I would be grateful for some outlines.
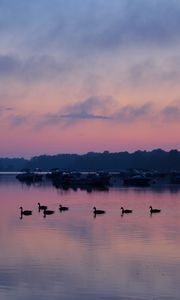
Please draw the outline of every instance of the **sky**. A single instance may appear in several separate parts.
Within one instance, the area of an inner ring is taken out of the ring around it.
[[[0,0],[0,120],[1,124],[0,137],[1,142],[0,156],[19,157],[29,157],[42,154],[101,152],[108,150],[112,152],[143,150],[149,150],[160,148],[165,150],[176,149],[180,150],[180,84],[180,0],[174,0],[37,0]]]

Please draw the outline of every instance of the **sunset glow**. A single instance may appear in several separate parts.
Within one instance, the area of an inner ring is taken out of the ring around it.
[[[180,111],[180,90],[179,86],[180,72],[180,33],[180,3],[176,0],[155,0],[151,1],[137,0],[116,0],[112,1],[106,0],[50,0],[29,1],[15,0],[0,1],[0,32],[1,36],[0,55],[0,107],[1,129],[0,133],[1,145],[0,156],[22,156],[29,157],[40,154],[71,153],[85,153],[89,151],[134,151],[138,149],[149,150],[156,148],[171,149],[180,149],[179,131]]]

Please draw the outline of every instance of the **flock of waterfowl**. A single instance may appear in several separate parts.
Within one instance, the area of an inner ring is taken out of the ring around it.
[[[122,216],[124,214],[129,214],[133,212],[133,210],[128,209],[124,209],[124,207],[121,207]],[[103,214],[107,212],[103,210],[96,209],[96,207],[93,207],[94,213],[95,214]],[[152,206],[151,206],[149,207],[150,211],[151,214],[155,213],[159,213],[162,211],[159,209],[152,208]]]
[[[38,204],[38,208],[39,212],[42,211],[43,211],[44,218],[47,215],[51,215],[55,213],[55,211],[53,210],[48,209],[48,206],[44,205],[41,205],[39,202]],[[21,219],[24,216],[28,216],[32,215],[32,210],[23,210],[23,209],[22,205],[20,208],[21,212]],[[105,210],[101,210],[96,208],[97,207],[93,207],[93,211],[94,215],[99,214],[105,214],[106,212]],[[124,209],[124,207],[120,207],[122,215],[125,214],[129,214],[133,212],[133,210],[128,209]],[[150,210],[150,214],[156,213],[160,213],[161,211],[161,209],[154,208],[153,209],[151,205],[149,208]],[[69,209],[69,207],[63,206],[60,203],[59,205],[59,211],[61,212],[70,210]]]
[[[53,210],[48,209],[48,206],[44,205],[41,205],[39,202],[38,204],[38,208],[39,212],[42,211],[43,211],[43,214],[45,218],[47,214],[48,215],[51,215],[55,213],[55,211]],[[32,212],[34,211],[30,210],[23,210],[23,209],[22,205],[20,208],[21,212],[21,218],[20,216],[21,220],[23,216],[28,216],[32,215]],[[69,210],[69,208],[61,205],[60,203],[59,208],[59,210],[60,212]]]

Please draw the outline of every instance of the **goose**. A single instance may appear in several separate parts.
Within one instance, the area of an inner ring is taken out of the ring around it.
[[[46,215],[50,215],[54,214],[54,211],[53,210],[44,209],[44,218]]]
[[[22,205],[20,208],[21,210],[21,217],[23,215],[27,216],[32,215],[32,211],[30,210],[23,210],[23,209]]]
[[[61,205],[60,203],[59,208],[60,211],[65,211],[69,210],[69,208]]]
[[[151,207],[153,206],[151,206],[149,207],[151,215],[153,213],[160,213],[161,211],[161,209],[155,209]]]
[[[96,207],[93,207],[94,211],[94,214],[104,214],[106,212],[103,210],[96,209]]]
[[[132,213],[132,210],[128,209],[125,209],[122,207],[121,206],[122,214],[127,213],[125,214]]]
[[[39,212],[41,210],[47,209],[48,207],[44,205],[40,205],[40,203],[38,203]]]

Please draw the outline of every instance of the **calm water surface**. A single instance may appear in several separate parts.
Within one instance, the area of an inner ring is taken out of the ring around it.
[[[180,299],[180,288],[179,283],[180,269],[180,190],[162,189],[158,190],[144,189],[112,189],[108,192],[98,191],[93,192],[68,190],[68,191],[57,190],[49,184],[44,184],[30,187],[21,184],[12,176],[0,176],[0,199],[1,203],[0,222],[0,299],[6,300],[59,299],[65,300],[78,299],[88,300],[92,299],[133,300],[157,299],[166,300]],[[43,218],[43,214],[38,212],[37,202],[47,204],[49,208],[55,210],[54,215]],[[33,210],[33,216],[20,218],[20,207]],[[106,214],[101,216],[93,217],[92,206],[106,210]],[[149,216],[149,205],[163,209],[160,214]],[[120,207],[122,206],[133,209],[133,214],[121,216]],[[58,207],[60,203],[69,206],[69,212],[59,213]]]

